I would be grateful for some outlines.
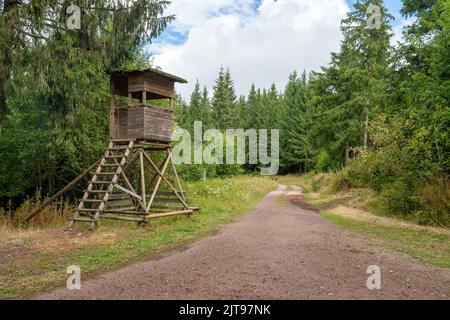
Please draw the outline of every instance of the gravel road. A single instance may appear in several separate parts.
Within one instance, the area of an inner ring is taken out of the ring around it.
[[[299,188],[286,192],[286,186],[280,186],[278,190],[267,195],[252,212],[224,228],[218,233],[202,239],[188,246],[172,251],[151,260],[134,264],[119,270],[104,274],[94,279],[82,280],[82,290],[70,291],[64,288],[39,295],[35,299],[448,299],[450,291],[450,270],[423,264],[417,260],[404,254],[377,249],[368,239],[342,229],[303,206],[276,200],[281,195],[295,198],[299,196]],[[368,290],[366,283],[368,277],[367,268],[374,264],[381,268],[381,290]]]

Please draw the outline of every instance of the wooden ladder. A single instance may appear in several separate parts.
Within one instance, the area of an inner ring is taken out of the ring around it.
[[[91,223],[90,229],[92,230],[96,228],[103,212],[110,197],[113,192],[115,187],[121,187],[116,185],[120,177],[124,175],[123,171],[134,146],[134,140],[111,140],[95,172],[92,172],[92,178],[84,195],[80,201],[74,215],[70,220],[68,229],[72,229],[76,222],[86,222]],[[118,156],[117,152],[123,153]]]

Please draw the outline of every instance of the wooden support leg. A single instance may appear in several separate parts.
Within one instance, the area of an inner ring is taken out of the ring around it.
[[[140,174],[141,190],[143,201],[142,199],[144,207],[147,207],[146,194],[145,180],[144,161],[143,151],[141,150],[139,150],[140,164]]]
[[[162,178],[160,174],[157,180],[153,192],[149,200],[148,206],[146,207],[146,211],[147,215],[150,211],[152,205],[158,190],[162,180]],[[170,156],[168,155],[165,160],[164,163],[164,164],[161,170],[162,175],[164,175],[166,171],[170,160]]]
[[[144,151],[144,156],[157,173],[165,183],[177,197],[183,205],[183,207],[187,210],[189,210],[189,207],[186,203],[184,199],[182,198],[178,192],[167,179],[152,160],[148,154]],[[171,158],[171,151],[167,149],[168,156],[168,160],[172,159]]]
[[[179,190],[184,201],[186,201],[186,199],[180,180],[177,171],[176,166],[171,157],[170,161],[171,161],[174,174]]]

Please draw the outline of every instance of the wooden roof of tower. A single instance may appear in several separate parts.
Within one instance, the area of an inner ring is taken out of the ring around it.
[[[130,95],[136,99],[140,99],[142,92],[146,92],[146,99],[172,99],[175,93],[174,86],[175,83],[188,83],[185,79],[179,77],[159,70],[150,68],[151,69],[124,71],[118,71],[111,73],[111,93],[115,95],[127,97]]]

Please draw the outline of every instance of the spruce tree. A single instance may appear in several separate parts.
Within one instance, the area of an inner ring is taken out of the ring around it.
[[[341,29],[344,36],[339,53],[332,54],[330,66],[323,69],[323,74],[315,76],[315,89],[317,98],[314,102],[322,119],[316,123],[314,132],[320,136],[319,140],[324,142],[335,158],[340,159],[344,158],[347,164],[351,155],[349,151],[359,149],[367,149],[369,142],[368,132],[370,121],[376,113],[384,108],[385,98],[390,70],[389,65],[389,42],[391,35],[389,21],[393,18],[388,13],[381,0],[374,1],[365,0],[356,2],[354,11],[349,13],[342,23]],[[368,9],[371,4],[379,6],[382,16],[380,29],[367,29]]]
[[[280,112],[279,94],[274,83],[271,87],[269,91],[263,90],[259,104],[259,112],[257,112],[256,117],[257,128],[270,130],[278,128],[278,119]]]
[[[8,110],[7,93],[6,89],[10,86],[17,86],[16,80],[18,76],[16,67],[23,62],[23,58],[43,68],[51,63],[53,71],[66,77],[65,81],[69,82],[70,70],[77,68],[87,68],[81,64],[71,57],[89,59],[94,55],[106,61],[104,72],[121,67],[124,62],[132,60],[137,48],[159,35],[174,18],[174,16],[163,16],[163,12],[170,2],[163,0],[149,1],[145,0],[127,1],[123,0],[115,1],[103,0],[92,3],[83,0],[67,1],[27,1],[5,0],[0,3],[0,125]],[[80,10],[80,29],[69,30],[66,23],[69,17],[67,10],[70,5],[76,5]],[[47,75],[42,72],[35,79],[37,85],[48,86],[53,85]]]
[[[220,130],[233,129],[238,117],[236,113],[236,97],[233,82],[231,78],[231,74],[229,70],[225,72],[222,66],[220,70],[218,78],[214,87],[212,102],[212,117],[215,127]]]
[[[259,111],[259,100],[256,88],[254,84],[252,84],[250,91],[248,95],[247,102],[245,106],[245,112],[244,116],[245,126],[246,129],[252,128],[256,128],[257,126],[256,121],[257,115]]]
[[[186,129],[187,129],[192,133],[193,133],[194,123],[196,121],[203,121],[202,108],[202,95],[199,82],[198,83],[198,79],[190,98],[189,109],[189,117]]]
[[[211,112],[209,94],[207,89],[206,86],[203,89],[200,104],[201,109],[200,113],[204,128],[207,129],[212,128],[211,119]]]
[[[43,195],[54,193],[95,161],[103,153],[108,136],[109,94],[109,72],[116,69],[149,67],[148,57],[141,53],[141,46],[160,34],[175,17],[163,15],[168,2],[160,0],[114,1],[27,1],[5,0],[0,3],[0,156],[3,160],[0,169],[0,201],[8,197],[19,199],[32,195],[39,187]],[[81,30],[69,30],[66,24],[67,17],[66,10],[71,3],[81,8]]]
[[[307,170],[311,161],[311,152],[309,142],[308,144],[309,116],[307,110],[307,102],[306,89],[307,83],[305,73],[302,78],[298,78],[297,73],[293,72],[290,76],[284,92],[282,103],[282,111],[280,119],[280,126],[281,132],[280,137],[281,141],[280,150],[280,162],[282,170],[286,172],[303,172]]]

